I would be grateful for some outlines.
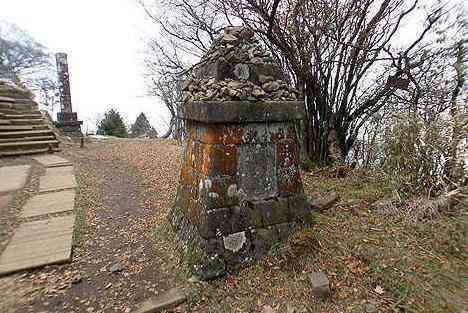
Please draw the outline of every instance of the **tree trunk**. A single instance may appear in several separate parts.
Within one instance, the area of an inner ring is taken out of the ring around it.
[[[452,128],[452,136],[449,148],[448,157],[444,170],[446,179],[450,185],[457,185],[462,178],[463,174],[463,164],[465,160],[458,157],[458,147],[462,138],[462,131],[463,127],[460,118],[460,110],[457,99],[463,87],[465,81],[464,77],[465,77],[464,73],[463,62],[465,53],[464,52],[463,41],[457,44],[457,60],[454,66],[456,73],[456,84],[451,96],[451,100],[450,113],[453,125]]]
[[[326,99],[321,99],[315,94],[311,87],[306,86],[305,90],[306,112],[307,118],[305,122],[306,129],[305,140],[306,150],[311,161],[320,166],[326,166],[336,164],[343,163],[348,150],[346,147],[346,135],[347,129],[343,129],[336,121],[336,114],[332,112],[326,103]]]

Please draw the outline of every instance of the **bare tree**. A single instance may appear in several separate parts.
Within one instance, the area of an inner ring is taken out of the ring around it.
[[[325,164],[334,161],[342,161],[354,143],[361,128],[373,113],[378,111],[408,77],[409,73],[420,64],[412,62],[418,54],[419,44],[443,13],[441,6],[433,9],[427,17],[426,23],[419,36],[406,47],[395,49],[390,47],[403,24],[417,8],[418,0],[406,5],[409,1],[393,0],[360,0],[352,1],[332,0],[310,1],[291,0],[281,1],[273,18],[273,26],[270,32],[274,1],[266,1],[244,0],[240,1],[228,0],[231,14],[238,17],[257,32],[272,49],[285,70],[289,72],[292,80],[304,93],[307,114],[306,127],[306,148],[310,156],[316,161]],[[330,155],[332,151],[339,151],[340,155],[333,154],[335,160]]]
[[[164,102],[171,116],[168,131],[161,137],[166,138],[172,135],[177,139],[183,138],[184,131],[183,121],[179,119],[181,106],[181,84],[188,77],[191,68],[209,48],[212,42],[223,27],[230,23],[225,16],[217,15],[210,1],[196,0],[174,0],[146,1],[140,0],[139,3],[159,30],[156,37],[148,39],[148,49],[145,59],[145,66],[151,94],[157,96]]]
[[[6,78],[16,82],[22,82],[39,96],[41,102],[46,105],[51,106],[57,103],[58,99],[57,94],[58,89],[56,81],[56,73],[51,56],[43,45],[39,43],[26,32],[17,26],[0,20],[0,77]]]
[[[361,129],[373,114],[377,112],[400,90],[407,90],[409,84],[414,83],[412,76],[426,61],[422,48],[434,25],[449,9],[442,4],[432,7],[427,14],[425,22],[416,38],[404,47],[396,48],[395,43],[403,26],[418,10],[419,1],[387,0],[322,0],[316,1],[294,0],[219,0],[204,2],[197,0],[165,0],[159,4],[178,18],[156,18],[145,5],[147,12],[160,26],[167,42],[159,41],[157,46],[160,54],[158,67],[167,69],[159,74],[176,73],[182,76],[207,48],[221,27],[241,23],[253,29],[269,49],[276,60],[283,68],[291,83],[304,93],[306,114],[304,144],[308,155],[314,161],[321,164],[343,161],[356,140]]]
[[[153,81],[152,90],[153,95],[158,96],[164,103],[170,113],[170,121],[168,127],[168,129],[165,134],[161,135],[161,138],[168,138],[171,136],[177,140],[182,140],[185,136],[185,126],[182,119],[179,118],[182,112],[182,93],[181,84],[180,80],[176,80],[172,79],[174,77],[168,76],[168,77]]]

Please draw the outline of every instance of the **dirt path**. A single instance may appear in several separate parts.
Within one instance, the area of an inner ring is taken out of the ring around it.
[[[155,217],[156,192],[161,196],[167,194],[167,184],[157,184],[149,187],[148,177],[168,176],[163,159],[155,158],[151,176],[146,174],[138,163],[137,156],[126,149],[122,150],[122,145],[117,142],[113,144],[92,144],[85,150],[68,150],[64,156],[74,161],[80,188],[78,203],[81,212],[82,220],[72,264],[54,266],[11,277],[6,280],[12,290],[17,290],[17,307],[6,308],[10,312],[130,312],[141,301],[176,285],[176,271],[172,270],[175,265],[171,258],[158,254],[153,232]],[[158,155],[167,160],[167,154],[172,155],[171,159],[177,158],[177,146],[170,144],[157,146],[168,150]],[[132,145],[125,144],[126,148],[132,149]],[[133,148],[142,145],[138,143]]]

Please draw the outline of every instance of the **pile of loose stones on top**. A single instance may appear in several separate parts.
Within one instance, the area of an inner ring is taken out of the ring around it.
[[[232,27],[220,37],[216,39],[205,57],[201,60],[200,65],[225,63],[232,70],[234,77],[221,79],[214,77],[195,77],[186,81],[182,88],[184,95],[183,101],[294,101],[298,99],[299,92],[277,76],[267,75],[271,72],[282,72],[278,69],[270,70],[278,65],[275,65],[273,59],[263,48],[252,32],[242,27]],[[256,76],[253,80],[249,73],[256,72]]]

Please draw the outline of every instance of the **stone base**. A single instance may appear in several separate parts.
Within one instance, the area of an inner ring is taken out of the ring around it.
[[[217,236],[207,239],[201,237],[197,228],[184,216],[182,208],[173,207],[170,217],[170,222],[173,228],[177,233],[184,252],[184,260],[192,274],[201,280],[211,280],[229,273],[233,274],[254,261],[258,261],[267,255],[273,245],[286,239],[303,224],[302,218],[298,217],[293,221],[267,226],[262,228],[248,229],[240,232],[228,234],[224,236]]]
[[[172,224],[178,232],[190,259],[194,259],[193,270],[202,279],[208,279],[227,271],[231,272],[249,262],[265,255],[273,244],[286,238],[295,226],[310,210],[303,191],[299,167],[299,147],[294,122],[302,116],[303,103],[295,101],[254,102],[230,101],[228,102],[206,102],[186,103],[185,108],[186,123],[188,136],[180,174],[180,181],[172,217]]]
[[[57,114],[57,118],[56,127],[60,129],[65,135],[73,137],[82,137],[83,135],[81,131],[81,126],[83,123],[82,121],[78,121],[76,112],[58,112]]]

